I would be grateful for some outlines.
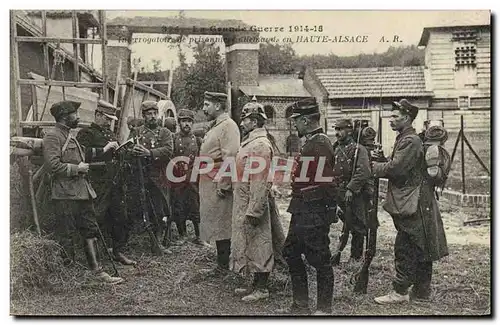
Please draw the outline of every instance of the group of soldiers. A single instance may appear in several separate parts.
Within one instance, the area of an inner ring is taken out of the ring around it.
[[[184,109],[178,111],[179,132],[174,133],[159,123],[157,103],[150,101],[142,102],[141,109],[144,123],[130,131],[131,146],[119,146],[110,127],[112,120],[117,120],[115,106],[99,100],[93,125],[80,130],[75,139],[70,131],[78,126],[78,109],[81,103],[65,101],[54,104],[50,110],[57,123],[44,137],[44,157],[52,175],[52,194],[66,261],[74,259],[74,242],[77,234],[84,238],[84,247],[89,265],[100,281],[118,284],[124,280],[104,272],[98,260],[96,244],[101,227],[111,241],[113,258],[122,264],[131,265],[136,263],[124,254],[134,216],[149,215],[152,230],[152,247],[160,245],[161,253],[169,253],[165,247],[171,224],[175,223],[182,243],[187,239],[186,219],[193,222],[196,244],[215,243],[217,253],[216,268],[200,270],[207,276],[224,276],[229,272],[253,274],[253,283],[248,287],[236,288],[235,293],[243,296],[242,301],[251,302],[269,298],[268,277],[282,257],[286,262],[291,277],[293,300],[291,307],[283,312],[298,314],[310,314],[307,273],[303,257],[317,270],[317,315],[331,314],[334,285],[333,265],[338,264],[341,248],[333,256],[330,249],[330,226],[341,219],[345,225],[340,238],[351,235],[351,260],[362,260],[364,245],[369,246],[368,233],[377,229],[378,221],[370,212],[376,208],[377,178],[388,178],[389,186],[384,208],[392,215],[396,229],[395,256],[396,274],[391,292],[374,300],[381,304],[409,302],[409,287],[413,299],[429,299],[431,292],[432,262],[448,254],[446,240],[439,211],[432,187],[426,180],[422,142],[411,125],[419,110],[406,99],[393,103],[390,125],[398,134],[391,157],[387,159],[381,151],[375,151],[363,141],[374,137],[374,131],[345,119],[338,120],[335,126],[336,140],[333,144],[320,125],[320,112],[315,97],[293,103],[291,119],[303,143],[292,170],[292,195],[287,211],[292,215],[288,232],[284,237],[273,196],[273,181],[266,176],[278,148],[265,128],[267,117],[262,105],[253,100],[243,107],[239,127],[226,111],[227,95],[222,93],[205,92],[203,111],[209,122],[209,128],[202,140],[193,133],[194,111]],[[229,176],[217,177],[227,159],[235,159],[236,175],[245,175],[252,157],[264,158],[269,163],[261,172],[235,182]],[[189,182],[196,156],[207,156],[215,162],[211,172],[199,175],[196,182]],[[165,169],[169,161],[178,155],[190,158],[174,164],[174,176],[186,176],[187,181],[173,184],[166,176]],[[320,181],[316,176],[317,168],[323,168],[323,176],[333,178],[332,182]],[[138,188],[146,192],[146,203],[137,193]]]

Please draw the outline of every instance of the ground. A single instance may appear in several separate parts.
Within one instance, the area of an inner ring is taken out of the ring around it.
[[[288,306],[291,302],[291,291],[289,279],[281,268],[272,273],[270,286],[271,296],[268,300],[253,304],[244,303],[233,294],[234,288],[245,283],[241,277],[229,276],[224,279],[200,276],[198,270],[216,265],[214,248],[196,246],[192,244],[172,247],[173,254],[162,257],[151,257],[146,248],[147,240],[144,236],[134,236],[131,245],[131,255],[140,262],[138,268],[120,266],[119,271],[127,281],[114,287],[94,283],[89,279],[87,271],[79,273],[79,277],[65,282],[53,278],[54,287],[49,291],[41,292],[11,301],[11,314],[16,315],[276,315],[276,310]],[[487,315],[491,313],[490,304],[491,300],[490,231],[489,223],[467,226],[462,226],[463,217],[455,211],[443,211],[443,219],[447,233],[450,255],[434,265],[432,302],[397,306],[381,306],[374,303],[373,298],[386,293],[390,288],[390,283],[393,272],[393,244],[395,232],[390,215],[381,211],[379,215],[381,226],[379,232],[378,251],[372,264],[368,295],[354,295],[348,281],[355,266],[347,263],[349,246],[344,251],[341,266],[334,269],[335,279],[333,311],[334,315]],[[331,237],[331,248],[335,249],[341,227],[340,223],[332,226]],[[286,201],[280,199],[279,204],[284,226],[288,228],[289,214],[285,213]],[[314,282],[310,281],[310,291],[315,293]],[[309,268],[309,279],[313,278],[314,270]],[[106,263],[107,270],[112,268]],[[314,298],[310,306],[314,306]]]

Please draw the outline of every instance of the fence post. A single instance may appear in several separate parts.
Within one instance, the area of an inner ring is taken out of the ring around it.
[[[460,117],[460,131],[462,136],[461,137],[461,166],[462,186],[462,193],[466,195],[465,180],[465,164],[464,139],[464,119],[462,114]]]

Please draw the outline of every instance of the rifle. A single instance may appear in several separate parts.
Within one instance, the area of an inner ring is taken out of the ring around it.
[[[368,213],[366,243],[363,262],[359,270],[355,273],[351,279],[351,285],[354,281],[354,286],[353,291],[356,293],[367,293],[367,289],[369,278],[369,268],[376,252],[376,251],[378,220],[378,204],[379,178],[374,178],[374,187],[373,196],[370,201],[372,202],[370,209]],[[381,110],[382,112],[382,93],[380,99],[380,108],[378,122],[379,127],[377,131],[377,140],[379,144],[381,143],[382,119]],[[367,149],[372,150],[380,150],[379,145],[375,145],[374,142],[366,145]],[[372,160],[371,155],[370,156],[370,160]]]
[[[350,223],[353,217],[352,212],[352,208],[351,206],[352,202],[346,202],[343,226],[341,234],[339,238],[339,243],[336,251],[331,258],[331,262],[333,266],[338,266],[340,263],[341,254],[347,244],[349,238],[350,228]],[[351,180],[355,173],[359,150],[360,138],[361,132],[358,132],[357,137],[355,153],[353,162],[353,166],[351,176]],[[363,107],[364,105],[364,99],[363,101]]]
[[[159,240],[153,230],[153,225],[150,220],[149,209],[147,195],[145,186],[145,182],[143,165],[141,157],[137,157],[136,162],[138,170],[139,186],[140,193],[139,194],[140,204],[142,208],[142,216],[145,227],[152,242],[152,250],[154,255],[159,256],[163,256],[163,251],[160,244]],[[138,138],[135,138],[137,145],[138,143]]]

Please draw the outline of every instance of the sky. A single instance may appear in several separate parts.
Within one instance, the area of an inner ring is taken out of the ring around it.
[[[259,28],[270,27],[284,27],[285,32],[261,32],[260,37],[276,37],[281,45],[283,37],[290,37],[293,41],[292,46],[298,55],[325,54],[333,53],[340,56],[348,56],[363,53],[380,53],[385,51],[391,46],[417,45],[424,27],[465,23],[490,23],[490,11],[455,11],[406,11],[330,11],[326,10],[320,11],[309,10],[305,11],[226,10],[222,11],[189,11],[183,11],[186,17],[216,19],[236,19]],[[176,50],[165,44],[155,43],[146,44],[142,43],[136,43],[131,46],[133,58],[141,57],[142,62],[148,63],[147,68],[152,68],[151,61],[155,59],[160,60],[162,69],[169,69],[171,65],[177,66]],[[107,18],[143,16],[168,17],[176,17],[180,11],[106,11]],[[341,37],[346,36],[350,38],[358,36],[358,40],[365,38],[365,42],[341,42],[315,43],[297,42],[298,35],[305,36],[327,36],[331,40],[335,37]],[[312,32],[292,33],[288,31],[291,26],[323,26],[323,32]],[[138,38],[156,37],[161,35],[133,34]],[[100,60],[99,51],[94,50],[95,60]],[[224,46],[221,42],[221,53],[224,53]],[[99,62],[95,62],[96,67],[100,66]],[[188,53],[188,60],[193,58]],[[393,42],[395,35],[398,41]]]

